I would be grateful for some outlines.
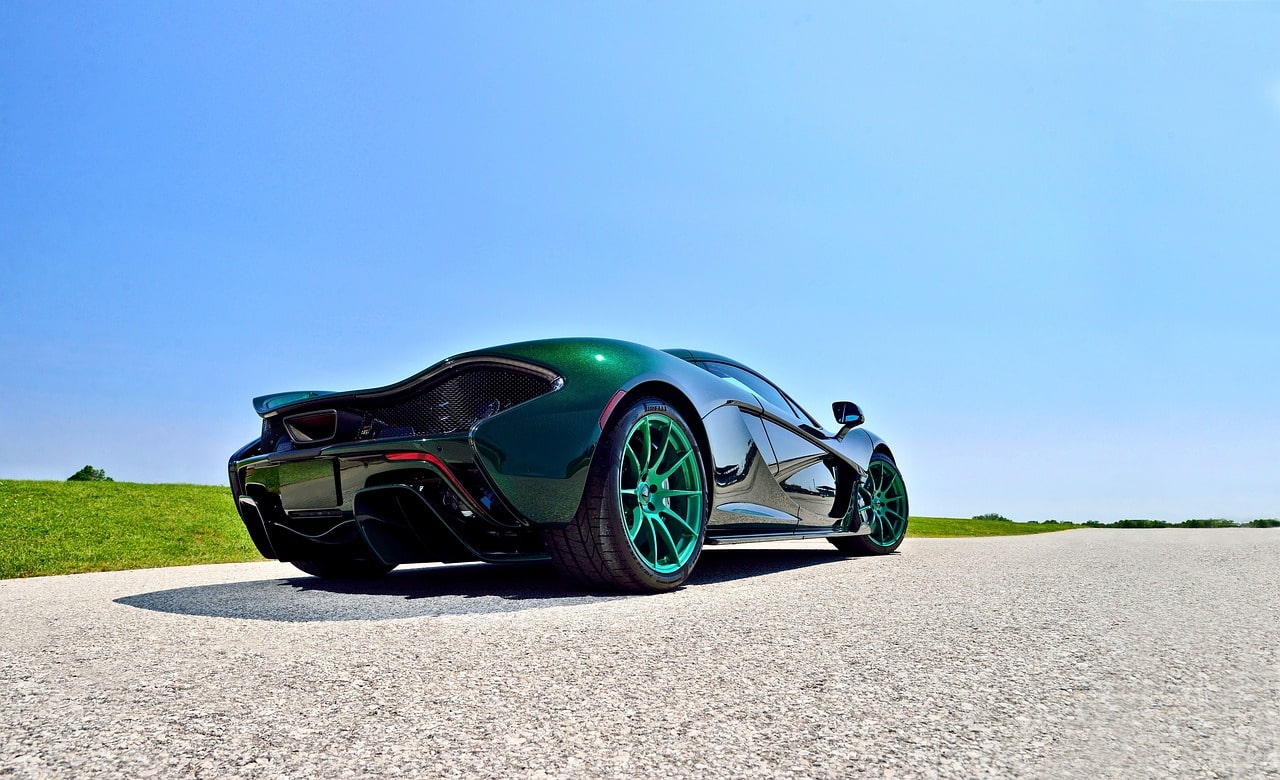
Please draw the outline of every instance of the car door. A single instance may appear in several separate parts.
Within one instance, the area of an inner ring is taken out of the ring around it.
[[[843,518],[832,516],[837,513],[842,516],[848,503],[839,501],[839,460],[827,449],[816,443],[815,439],[824,435],[811,418],[768,380],[740,366],[707,361],[703,366],[708,371],[745,387],[760,399],[763,413],[761,420],[773,452],[770,470],[787,498],[794,506],[792,513],[800,519],[795,528],[801,532],[820,532],[829,530]]]
[[[715,484],[715,495],[708,523],[708,536],[762,536],[792,532],[798,520],[797,508],[776,482],[773,472],[776,460],[758,409],[752,409],[736,404],[727,404],[714,410],[703,418],[703,424],[710,440],[716,442],[712,474]]]

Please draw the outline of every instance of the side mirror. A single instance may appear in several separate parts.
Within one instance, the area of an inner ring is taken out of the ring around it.
[[[865,416],[860,408],[857,404],[850,401],[837,401],[832,404],[832,408],[833,414],[837,423],[847,428],[852,428],[862,424],[865,420]]]

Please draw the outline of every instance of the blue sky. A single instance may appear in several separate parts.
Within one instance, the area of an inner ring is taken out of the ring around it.
[[[593,334],[730,354],[764,371],[824,421],[832,400],[855,399],[900,457],[917,514],[967,516],[992,510],[1019,520],[1280,516],[1280,313],[1280,2],[878,4],[602,3],[0,3],[0,477],[62,479],[89,462],[121,480],[220,483],[228,453],[257,434],[251,396],[298,388],[348,389],[389,383],[456,351],[529,338]]]

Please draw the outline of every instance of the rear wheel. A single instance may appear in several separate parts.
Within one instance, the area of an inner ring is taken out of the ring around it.
[[[374,579],[382,577],[389,573],[396,566],[367,560],[320,560],[316,561],[290,561],[292,565],[306,573],[320,578],[349,580],[366,579]]]
[[[699,558],[705,534],[709,502],[700,453],[694,435],[678,413],[659,399],[649,398],[638,400],[619,416],[600,441],[589,473],[583,501],[573,520],[566,527],[546,531],[546,546],[555,565],[565,576],[591,586],[642,592],[656,592],[674,589],[686,580]]]
[[[856,507],[861,519],[871,525],[870,535],[830,538],[830,542],[841,551],[850,555],[877,555],[891,553],[899,547],[905,537],[909,515],[907,492],[900,473],[892,459],[882,453],[874,453],[869,463],[867,478],[858,489],[858,499]]]

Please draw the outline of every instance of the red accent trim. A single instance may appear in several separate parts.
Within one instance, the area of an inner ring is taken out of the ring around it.
[[[474,499],[445,463],[436,456],[428,453],[412,451],[410,452],[397,452],[387,453],[383,456],[389,461],[420,461],[425,462],[434,467],[444,476],[461,496],[474,508],[479,506],[478,502]]]
[[[425,461],[443,467],[443,463],[435,456],[427,453],[419,452],[395,452],[385,454],[385,459],[389,461]]]
[[[598,424],[600,429],[604,430],[606,423],[617,405],[625,395],[625,390],[619,389],[612,397],[606,406],[599,419]]]

